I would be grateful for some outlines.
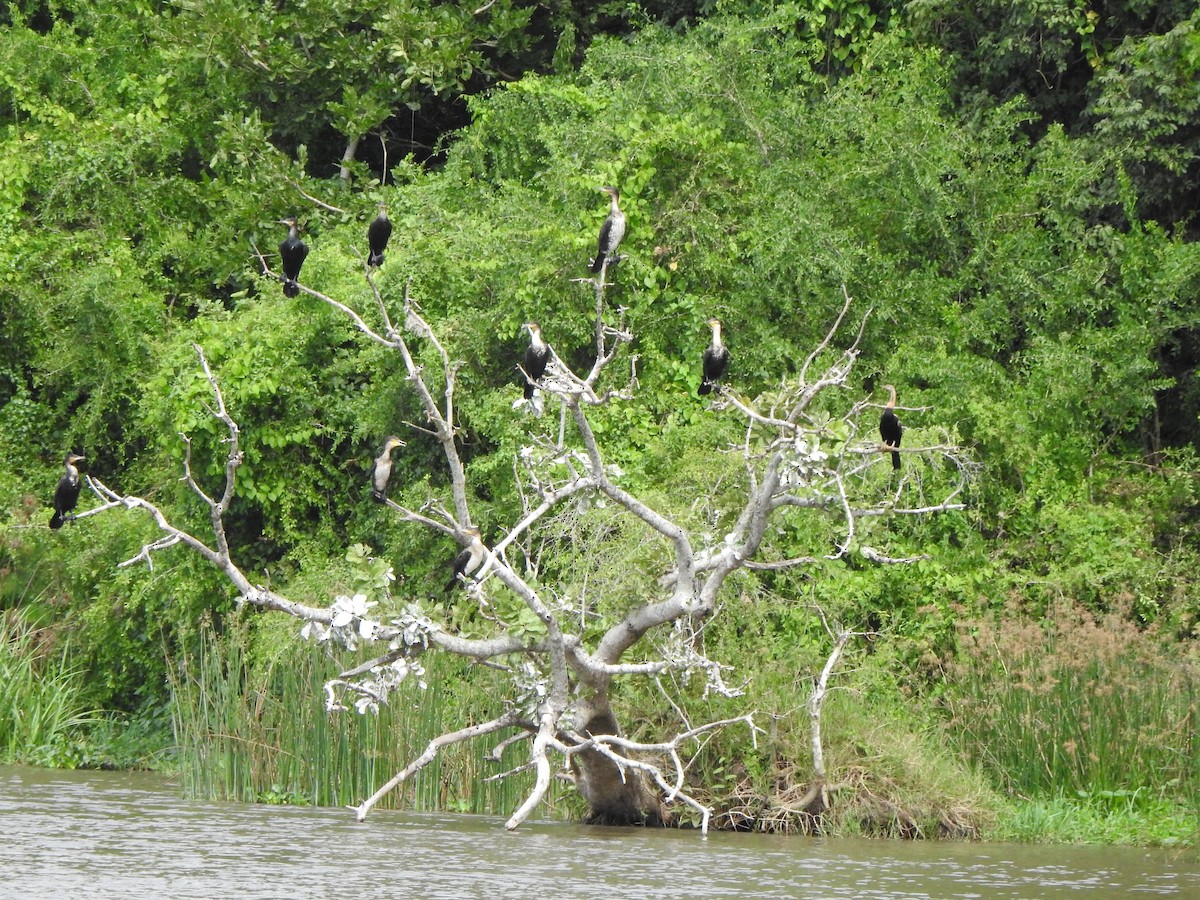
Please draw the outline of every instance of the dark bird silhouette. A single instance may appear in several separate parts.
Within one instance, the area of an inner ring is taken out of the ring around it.
[[[282,264],[283,291],[285,296],[290,297],[298,296],[299,291],[298,281],[302,265],[309,251],[308,246],[299,238],[299,227],[297,219],[293,216],[278,221],[282,224],[287,225],[289,229],[288,236],[278,245]]]
[[[73,519],[72,512],[76,507],[81,489],[80,475],[75,463],[85,460],[84,456],[71,452],[65,456],[65,472],[59,480],[54,493],[54,512],[48,526],[53,529],[60,529],[68,517]]]
[[[884,450],[891,450],[892,464],[893,470],[901,469],[900,453],[893,449],[901,446],[903,428],[895,413],[894,408],[896,404],[896,388],[890,384],[882,387],[889,392],[889,398],[881,415],[879,426],[879,432],[884,445]]]
[[[384,254],[393,229],[392,224],[388,218],[386,211],[386,204],[380,202],[378,214],[368,227],[368,240],[370,253],[367,264],[372,267],[382,266],[384,259]]]
[[[391,475],[393,463],[391,455],[393,449],[406,446],[406,442],[394,436],[389,436],[386,440],[381,453],[374,461],[371,473],[371,498],[377,502],[382,503],[386,501],[386,493],[389,479]]]
[[[619,192],[616,187],[606,186],[599,189],[609,195],[611,201],[609,214],[602,225],[599,235],[597,253],[590,267],[591,272],[595,273],[600,272],[607,258],[611,264],[616,262],[614,255],[624,236],[626,228],[626,217],[619,207]]]
[[[550,356],[549,347],[542,337],[539,325],[533,321],[522,326],[530,332],[530,343],[525,351],[522,367],[525,373],[524,399],[529,400],[534,398],[536,387],[536,382],[541,379],[545,372]]]
[[[704,350],[702,358],[702,382],[698,390],[699,395],[707,395],[717,386],[724,375],[730,360],[730,355],[728,349],[723,343],[721,337],[721,321],[715,318],[706,321],[712,331],[711,345]]]
[[[470,526],[465,529],[465,533],[470,536],[470,543],[457,554],[452,563],[452,575],[445,588],[445,593],[449,594],[461,580],[465,580],[480,568],[486,556],[486,550],[481,539],[481,530],[476,526]]]

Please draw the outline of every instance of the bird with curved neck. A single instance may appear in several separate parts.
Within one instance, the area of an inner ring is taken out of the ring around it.
[[[393,466],[391,454],[395,448],[406,446],[406,442],[394,436],[389,436],[386,440],[381,453],[374,461],[371,474],[371,498],[377,502],[384,503],[387,498],[386,493]]]
[[[879,425],[879,432],[884,445],[883,451],[891,451],[893,470],[901,469],[900,453],[896,451],[901,445],[903,428],[895,413],[896,397],[896,388],[889,384],[882,387],[889,392],[889,398],[882,412]]]
[[[368,266],[375,268],[382,266],[384,260],[384,256],[393,228],[386,211],[386,204],[381,202],[379,206],[378,214],[368,227],[368,239],[369,249]]]
[[[722,341],[721,332],[722,324],[719,319],[713,318],[706,321],[712,332],[711,344],[705,350],[702,357],[702,382],[698,390],[699,395],[707,395],[715,388],[719,388],[719,382],[726,372],[730,359],[729,351]]]
[[[469,544],[456,555],[452,563],[452,575],[445,587],[445,593],[449,594],[459,582],[468,580],[481,566],[486,556],[486,549],[481,539],[481,531],[478,526],[471,525],[463,531],[470,539]]]
[[[619,190],[611,186],[605,186],[599,189],[610,196],[610,211],[601,228],[599,235],[597,253],[591,264],[590,271],[596,273],[601,271],[607,260],[610,265],[618,261],[614,255],[624,236],[626,228],[626,218],[619,206]]]
[[[533,400],[536,390],[536,382],[542,378],[545,373],[550,357],[550,348],[543,338],[540,327],[536,322],[528,322],[521,327],[530,333],[530,342],[524,353],[522,367],[525,373],[524,394],[524,400]]]
[[[53,498],[54,512],[48,526],[53,529],[59,529],[68,518],[75,518],[71,514],[76,507],[81,489],[80,474],[76,464],[86,458],[82,455],[71,452],[65,456],[65,471],[58,481]]]
[[[279,244],[284,295],[288,297],[298,296],[299,292],[298,280],[303,263],[309,251],[308,246],[299,238],[299,223],[295,216],[292,216],[279,220],[279,224],[288,225],[288,236]]]

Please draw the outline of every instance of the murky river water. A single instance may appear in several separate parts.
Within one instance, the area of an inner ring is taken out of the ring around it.
[[[836,840],[717,834],[703,840],[694,832],[588,828],[559,824],[534,824],[506,834],[499,819],[380,811],[359,825],[348,810],[252,806],[181,801],[174,788],[158,777],[124,773],[62,772],[0,766],[0,898],[89,898],[547,898],[695,898],[1018,898],[1032,900],[1150,897],[1200,898],[1200,863],[1194,855],[1123,849]]]

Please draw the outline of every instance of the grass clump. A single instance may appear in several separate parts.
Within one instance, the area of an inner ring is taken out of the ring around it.
[[[997,825],[999,836],[1021,840],[1089,840],[1126,842],[1125,836],[1144,835],[1143,843],[1195,842],[1195,822],[1200,814],[1200,746],[1196,733],[1198,721],[1197,662],[1178,645],[1160,638],[1153,627],[1141,629],[1119,610],[1098,615],[1071,603],[1059,603],[1039,622],[1014,614],[965,622],[961,627],[958,658],[948,667],[949,685],[945,698],[954,740],[990,780],[1018,801]]]
[[[994,818],[997,801],[994,791],[954,754],[947,754],[934,729],[924,725],[908,711],[898,707],[898,699],[881,696],[877,685],[872,692],[839,693],[828,709],[829,752],[838,801],[827,815],[826,834],[917,839],[942,838],[956,839],[977,838]]]
[[[435,655],[429,660],[424,691],[413,682],[397,690],[377,714],[326,711],[324,684],[339,671],[321,647],[296,642],[293,623],[267,624],[260,620],[253,635],[245,617],[229,619],[220,635],[208,625],[176,667],[172,679],[174,721],[182,783],[188,797],[264,803],[333,806],[359,803],[421,753],[432,738],[460,726],[477,713],[466,696],[484,704],[491,694],[477,684],[482,672],[459,660]],[[484,749],[476,742],[445,748],[431,764],[381,802],[380,806],[495,814],[510,813],[527,792],[532,776],[527,773],[489,783],[484,778],[519,767],[524,746],[507,749],[493,768],[484,768]]]
[[[68,646],[58,643],[54,631],[35,626],[17,609],[0,615],[0,722],[0,761],[72,768],[75,764],[72,748],[79,730],[95,720],[86,703],[85,681],[80,670],[69,662]]]
[[[1145,793],[1131,792],[1100,792],[1096,795],[1074,796],[1063,795],[1044,799],[1018,800],[1002,811],[988,835],[988,839],[1029,843],[1091,843],[1175,847],[1200,847],[1200,823],[1194,811],[1185,805]]]

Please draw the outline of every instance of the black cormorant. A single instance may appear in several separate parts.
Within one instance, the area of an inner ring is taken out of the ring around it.
[[[372,267],[382,266],[384,259],[384,255],[393,227],[386,213],[386,204],[380,202],[378,215],[370,224],[368,228],[368,240],[370,252],[367,264]]]
[[[76,507],[81,488],[80,475],[75,463],[85,460],[84,456],[71,452],[65,456],[65,471],[57,484],[54,494],[54,512],[49,524],[49,528],[56,529],[61,528],[67,518]]]
[[[278,221],[279,223],[287,225],[289,229],[288,235],[279,246],[279,251],[282,263],[283,281],[283,291],[285,296],[290,297],[298,296],[299,292],[298,280],[303,263],[309,251],[308,246],[299,238],[299,227],[297,219],[293,216]]]
[[[617,188],[610,186],[606,186],[599,189],[609,195],[611,202],[610,211],[601,228],[599,235],[597,253],[590,268],[593,273],[600,272],[607,257],[610,263],[616,262],[614,255],[625,234],[626,226],[625,216],[618,206],[619,192]]]
[[[903,428],[894,411],[896,403],[896,388],[890,384],[882,387],[889,392],[889,398],[881,415],[879,426],[879,432],[884,445],[884,450],[891,450],[892,464],[893,470],[901,469],[900,453],[893,449],[901,446]]]
[[[454,559],[452,565],[453,573],[445,588],[445,593],[450,593],[461,579],[465,580],[480,568],[486,556],[486,550],[481,539],[481,530],[476,526],[470,526],[465,529],[465,533],[471,537],[470,544],[459,552]]]
[[[374,461],[371,474],[371,498],[377,502],[382,503],[386,501],[386,492],[393,465],[391,456],[392,450],[398,447],[406,446],[406,442],[394,436],[389,436],[386,440],[381,453]]]
[[[523,367],[526,376],[524,388],[524,399],[531,400],[535,397],[536,382],[541,379],[546,370],[550,355],[549,347],[542,338],[540,328],[537,323],[531,322],[522,326],[530,332],[530,342],[524,354]]]
[[[727,347],[722,343],[721,334],[721,323],[719,319],[713,318],[706,321],[712,331],[712,338],[710,346],[705,349],[702,358],[702,382],[698,390],[699,395],[707,395],[717,386],[725,373],[729,363],[730,355]]]

